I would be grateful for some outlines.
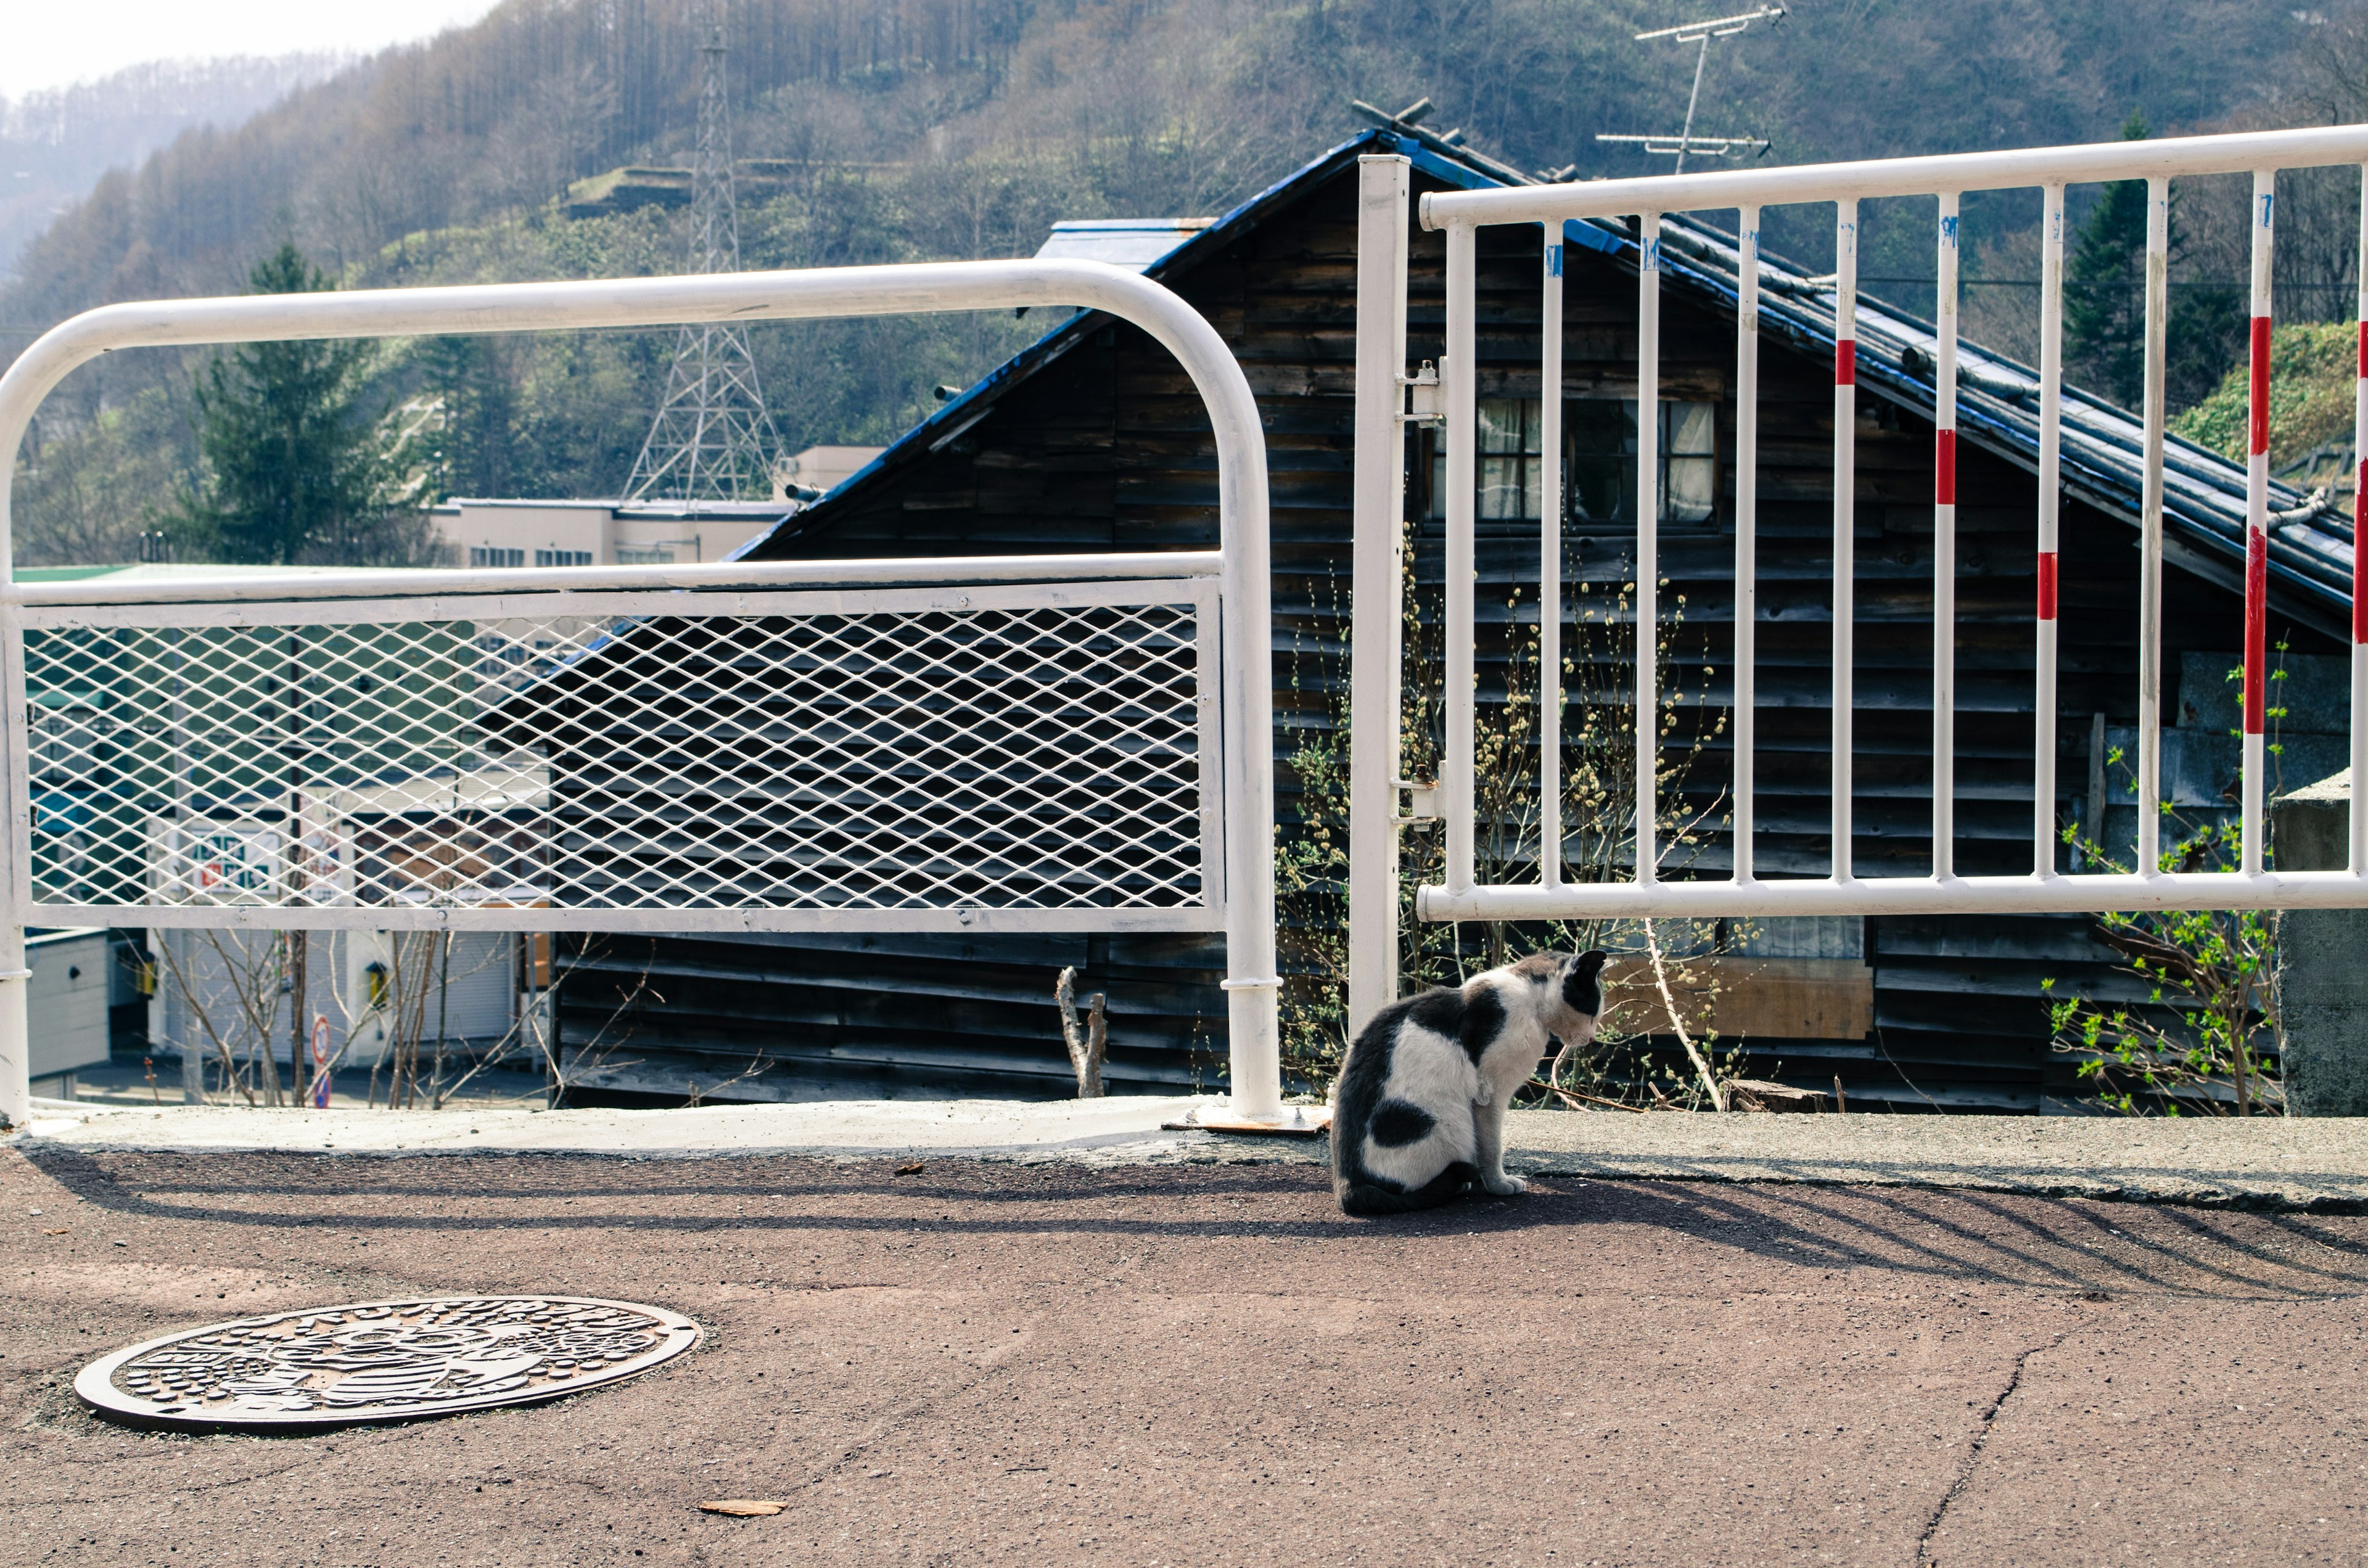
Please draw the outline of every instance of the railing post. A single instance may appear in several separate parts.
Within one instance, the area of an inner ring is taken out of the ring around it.
[[[2267,570],[2269,459],[2274,171],[2264,168],[2254,173],[2251,203],[2251,248],[2248,486],[2243,662],[2243,740],[2239,870],[2246,875],[2258,875],[2263,869],[2263,809],[2265,760]]]
[[[2162,580],[2165,450],[2167,418],[2168,254],[2169,196],[2168,180],[2149,179],[2147,188],[2146,264],[2139,650],[2139,733],[2137,764],[2137,826],[2134,869],[2143,877],[2159,873]],[[2090,829],[2101,843],[2102,820]]]
[[[1405,460],[1402,425],[1411,161],[1395,154],[1368,154],[1360,158],[1351,647],[1348,1031],[1351,1040],[1398,994],[1398,875],[1397,780],[1401,766],[1400,708]]]
[[[30,1113],[30,1047],[25,913],[31,901],[30,852],[29,745],[21,608],[11,595],[0,595],[0,701],[6,701],[5,759],[0,759],[0,881],[8,906],[0,916],[0,1114],[12,1127],[23,1127]],[[9,494],[17,442],[10,439],[0,447],[6,466],[0,468],[0,585],[13,585],[13,549]]]
[[[1732,835],[1733,878],[1739,884],[1754,880],[1753,857],[1756,722],[1756,561],[1759,297],[1759,208],[1747,205],[1738,211],[1739,287],[1738,290],[1736,402],[1735,605],[1733,619],[1733,780],[1735,802]]]
[[[1445,444],[1444,730],[1440,800],[1445,835],[1447,886],[1459,892],[1474,885],[1475,706],[1474,676],[1474,514],[1476,499],[1476,415],[1475,232],[1471,224],[1452,223],[1446,230],[1446,343],[1440,369],[1445,410],[1441,438]]]
[[[1658,405],[1658,381],[1661,242],[1659,211],[1647,210],[1637,214],[1639,262],[1636,439],[1637,460],[1637,532],[1634,676],[1634,878],[1640,885],[1657,881],[1657,517],[1660,495]]]
[[[2033,876],[2044,880],[2055,874],[2055,848],[2057,633],[2059,539],[2065,187],[2050,184],[2044,190],[2041,317],[2040,412],[2035,557],[2034,666]]]
[[[1958,352],[1959,196],[1945,191],[1939,196],[1936,288],[1933,681],[1931,787],[1931,869],[1936,881],[1953,877],[1953,755],[1956,535],[1956,382]]]
[[[2348,811],[2349,829],[2348,869],[2355,877],[2368,872],[2368,810],[2361,793],[2368,788],[2368,557],[2363,557],[2358,530],[2363,494],[2368,491],[2368,267],[2360,267],[2355,317],[2359,324],[2359,375],[2355,390],[2354,529],[2351,666],[2350,781],[2355,804]],[[2360,257],[2368,257],[2368,165],[2362,167]]]
[[[1549,889],[1562,882],[1562,718],[1564,699],[1561,664],[1561,556],[1564,484],[1563,473],[1564,227],[1559,222],[1543,224],[1541,338],[1539,678],[1539,882]]]
[[[1836,325],[1833,454],[1833,533],[1831,658],[1830,878],[1838,883],[1852,880],[1852,797],[1854,558],[1855,383],[1858,203],[1847,197],[1836,202]]]

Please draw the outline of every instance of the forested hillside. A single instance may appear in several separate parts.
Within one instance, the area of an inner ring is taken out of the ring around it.
[[[751,267],[1027,254],[1057,217],[1215,213],[1356,128],[1349,100],[1439,102],[1432,122],[1522,166],[1638,173],[1657,161],[1598,149],[1597,131],[1673,131],[1683,113],[1692,51],[1630,37],[1703,8],[1643,0],[734,0],[726,6],[737,154],[789,162],[785,176],[743,199],[744,263]],[[256,260],[288,240],[346,287],[649,273],[680,266],[681,216],[660,208],[569,220],[557,200],[571,181],[623,164],[681,163],[692,131],[702,0],[509,0],[480,25],[358,63],[234,126],[192,131],[134,167],[111,172],[24,252],[0,301],[0,325],[37,327],[107,300],[238,290]],[[2107,139],[2138,110],[2161,132],[2361,116],[2359,13],[2300,13],[2226,0],[2068,7],[2031,0],[1802,0],[1780,26],[1718,46],[1710,62],[1700,129],[1770,135],[1779,162]],[[365,411],[441,411],[413,493],[609,494],[625,478],[669,340],[664,333],[380,346],[370,358]],[[196,479],[189,392],[203,354],[112,355],[61,389],[19,470],[21,560],[120,557],[136,529],[169,519]],[[885,440],[926,408],[933,385],[967,380],[1015,344],[1030,324],[986,318],[760,328],[756,347],[789,442]],[[2013,349],[2025,333],[2036,197],[1968,203],[1973,275],[2001,280],[1969,291],[1969,326]],[[2340,311],[2357,226],[2332,194],[2316,228],[2298,213],[2285,261],[2294,300]],[[1930,272],[1929,205],[1904,204],[1897,222],[1871,212],[1868,273],[1907,305]],[[2183,278],[2199,286],[2241,274],[2217,192],[2182,193]],[[1827,218],[1803,211],[1777,242],[1816,262]]]
[[[335,54],[297,54],[270,58],[232,57],[198,62],[165,61],[132,66],[100,79],[0,100],[0,277],[9,274],[21,249],[85,196],[98,177],[110,168],[136,165],[193,126],[239,124],[294,88],[333,74],[347,60]]]

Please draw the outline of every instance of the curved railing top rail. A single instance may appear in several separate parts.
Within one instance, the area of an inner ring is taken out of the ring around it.
[[[1220,460],[1223,550],[1251,581],[1264,582],[1266,565],[1267,465],[1257,407],[1246,378],[1217,332],[1184,300],[1155,280],[1108,264],[1085,260],[1026,259],[674,277],[139,301],[100,307],[71,318],[42,335],[0,378],[0,451],[13,460],[40,403],[71,370],[106,352],[130,348],[332,337],[357,338],[661,326],[700,322],[786,320],[1067,305],[1095,308],[1140,326],[1176,356],[1209,407]],[[0,582],[8,581],[13,564],[7,485],[0,484]]]

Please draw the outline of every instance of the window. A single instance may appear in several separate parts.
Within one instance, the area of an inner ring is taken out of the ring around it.
[[[495,547],[471,547],[469,566],[497,568],[525,566],[525,551],[521,549],[508,549]]]
[[[1537,519],[1540,516],[1542,404],[1539,400],[1498,399],[1478,399],[1478,519],[1486,520]]]
[[[584,551],[538,550],[535,553],[535,566],[540,567],[581,567],[594,564],[592,552]]]
[[[1476,518],[1482,521],[1515,521],[1538,518],[1543,468],[1540,400],[1485,398],[1477,400],[1479,436]],[[1443,444],[1431,440],[1432,460],[1430,517],[1444,517],[1445,459]]]
[[[1574,525],[1633,525],[1634,520],[1634,461],[1637,449],[1635,401],[1584,400],[1566,403],[1568,520]],[[1701,523],[1713,516],[1717,483],[1714,406],[1709,403],[1663,401],[1659,405],[1658,518],[1663,522]]]
[[[1634,400],[1573,400],[1565,403],[1565,480],[1567,525],[1633,527],[1636,445]],[[1541,517],[1542,454],[1541,404],[1538,399],[1478,399],[1477,521],[1534,521]],[[1713,515],[1717,483],[1714,404],[1663,401],[1659,405],[1659,519],[1665,523],[1702,523]],[[1444,517],[1445,463],[1443,449],[1433,441],[1430,517]]]
[[[675,557],[671,548],[664,547],[635,548],[620,546],[616,551],[618,563],[629,565],[659,565],[674,563]]]

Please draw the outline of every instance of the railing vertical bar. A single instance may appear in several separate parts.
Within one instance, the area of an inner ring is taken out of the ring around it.
[[[1441,436],[1446,447],[1444,641],[1446,716],[1441,774],[1448,888],[1460,892],[1474,885],[1474,767],[1475,716],[1474,635],[1476,408],[1475,238],[1473,226],[1455,222],[1446,230],[1446,342],[1440,374],[1444,384],[1445,410]]]
[[[2169,183],[2157,177],[2147,184],[2146,282],[2145,327],[2144,424],[2139,648],[2140,676],[2135,869],[2141,875],[2155,875],[2159,870],[2162,588],[2165,450],[2167,418]],[[2090,826],[2091,836],[2102,844],[2102,822]]]
[[[2355,388],[2355,452],[2352,552],[2351,684],[2350,727],[2350,780],[2355,798],[2368,784],[2368,557],[2363,557],[2360,524],[2368,481],[2368,165],[2362,165],[2362,182],[2359,278],[2355,312],[2359,339],[2358,377]],[[2368,810],[2350,809],[2348,868],[2354,876],[2368,874]]]
[[[0,699],[6,710],[0,734],[5,737],[5,758],[0,758],[0,885],[8,906],[0,915],[0,1114],[12,1128],[24,1129],[30,1115],[29,975],[26,948],[26,912],[32,902],[29,731],[22,606],[12,597],[0,604]],[[8,431],[0,451],[6,454],[6,466],[0,466],[0,585],[14,584],[12,496],[14,462],[23,430],[20,425]]]
[[[1956,388],[1958,334],[1960,199],[1956,192],[1942,192],[1938,199],[1936,295],[1934,528],[1932,656],[1931,865],[1935,879],[1953,877],[1953,754],[1956,534]]]
[[[2259,874],[2263,867],[2262,818],[2265,765],[2267,547],[2271,319],[2271,265],[2273,229],[2274,172],[2264,168],[2254,173],[2251,206],[2251,246],[2248,428],[2243,678],[2243,744],[2239,869],[2246,875]]]
[[[1657,660],[1657,518],[1660,491],[1659,463],[1658,380],[1661,241],[1658,211],[1638,213],[1639,277],[1636,423],[1637,443],[1637,528],[1634,699],[1635,707],[1635,879],[1640,885],[1656,881],[1656,836],[1658,744]]]
[[[2055,860],[2055,823],[2058,540],[2061,480],[2060,470],[2065,187],[2052,184],[2044,188],[2041,319],[2041,382],[2034,605],[2033,876],[2053,876]]]
[[[1540,882],[1550,889],[1562,881],[1562,824],[1561,725],[1563,700],[1561,656],[1562,408],[1564,338],[1564,231],[1557,221],[1543,225],[1541,343],[1539,679],[1540,727]]]
[[[25,1128],[30,1114],[29,974],[26,945],[26,911],[32,902],[30,843],[32,824],[29,779],[29,734],[22,607],[14,601],[0,604],[0,699],[6,703],[5,764],[0,766],[6,798],[0,805],[0,825],[6,825],[6,844],[0,850],[0,878],[4,878],[8,909],[0,918],[0,1113],[14,1129]],[[6,500],[0,497],[0,584],[13,580],[13,560]],[[0,491],[6,487],[9,476],[0,471]]]
[[[1836,203],[1836,327],[1833,457],[1833,564],[1832,569],[1830,824],[1832,880],[1844,882],[1852,879],[1852,747],[1854,572],[1854,443],[1858,203],[1855,198],[1842,198]]]
[[[1360,186],[1352,549],[1348,1028],[1351,1039],[1398,994],[1399,840],[1396,822],[1401,755],[1401,627],[1403,612],[1406,324],[1410,162],[1401,155],[1368,154],[1360,158]]]
[[[1759,302],[1759,208],[1747,206],[1738,211],[1739,277],[1736,357],[1736,531],[1732,732],[1735,803],[1732,845],[1734,880],[1740,884],[1753,880],[1756,668],[1756,555]]]

